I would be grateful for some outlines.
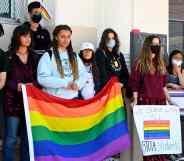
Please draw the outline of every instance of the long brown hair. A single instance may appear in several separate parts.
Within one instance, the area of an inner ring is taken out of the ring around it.
[[[53,42],[52,47],[53,45],[54,54],[56,61],[58,71],[60,72],[61,78],[64,78],[64,71],[62,65],[62,63],[59,56],[58,47],[58,43],[57,38],[56,38],[60,31],[64,30],[66,31],[70,31],[72,34],[72,32],[71,28],[67,25],[58,25],[60,26],[56,26],[53,32]],[[76,55],[73,50],[72,44],[71,40],[70,43],[68,47],[66,48],[69,58],[70,65],[72,70],[72,73],[75,81],[76,80],[79,78],[78,66],[77,62]]]
[[[161,40],[159,36],[155,35],[151,35],[147,37],[146,38],[145,40],[139,56],[138,59],[137,67],[139,67],[140,72],[143,73],[149,73],[151,70],[151,64],[150,57],[151,51],[151,47],[153,39],[157,38],[157,40],[158,38],[161,46]],[[165,74],[166,70],[166,68],[163,60],[161,56],[161,50],[160,53],[155,55],[154,62],[154,66],[157,72],[159,72],[161,74]]]
[[[119,38],[117,33],[112,29],[110,28],[106,28],[108,29],[105,29],[103,33],[100,41],[99,48],[100,49],[103,51],[107,52],[108,50],[107,46],[106,45],[106,44],[108,40],[108,35],[109,33],[113,33],[115,37],[116,44],[114,48],[113,49],[113,53],[118,53],[119,52],[120,44]]]
[[[20,41],[21,36],[27,35],[30,34],[31,36],[31,31],[29,27],[23,24],[23,25],[18,26],[14,29],[13,34],[11,40],[11,42],[9,46],[9,51],[13,52],[13,53],[17,52],[15,51],[18,50],[21,45],[21,39]]]

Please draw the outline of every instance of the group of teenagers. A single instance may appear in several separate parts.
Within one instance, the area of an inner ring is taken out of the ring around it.
[[[139,55],[135,61],[130,75],[128,71],[124,56],[120,51],[120,42],[117,34],[112,28],[105,29],[102,36],[97,50],[91,42],[82,42],[79,53],[74,52],[71,39],[72,35],[72,29],[67,25],[59,25],[55,27],[51,40],[49,32],[40,25],[42,17],[40,10],[41,4],[35,1],[28,5],[28,10],[30,17],[30,21],[18,26],[14,29],[8,51],[0,51],[0,69],[1,109],[3,109],[4,117],[3,155],[3,161],[15,161],[15,157],[17,138],[17,134],[21,137],[20,150],[20,161],[29,161],[29,151],[27,133],[25,120],[21,84],[30,84],[41,89],[51,95],[67,99],[90,99],[101,90],[112,77],[116,76],[119,80],[123,93],[125,92],[130,99],[132,107],[135,105],[165,105],[168,103],[173,104],[168,93],[168,88],[176,89],[180,89],[184,88],[183,53],[178,50],[174,50],[169,57],[169,63],[166,64],[163,59],[161,41],[159,36],[155,35],[148,36],[145,40]],[[168,161],[170,156],[164,155],[142,157],[144,161]],[[1,24],[1,36],[4,32]]]

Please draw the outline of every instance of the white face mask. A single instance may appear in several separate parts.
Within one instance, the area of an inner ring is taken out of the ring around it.
[[[106,44],[107,47],[111,49],[113,49],[115,46],[116,45],[116,41],[114,39],[110,39]]]
[[[179,60],[179,61],[175,59],[172,59],[172,64],[174,65],[181,66],[182,64],[182,60]]]

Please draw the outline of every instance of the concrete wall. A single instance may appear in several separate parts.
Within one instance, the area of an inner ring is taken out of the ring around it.
[[[141,29],[141,31],[146,32],[150,32],[164,34],[168,34],[168,30],[169,14],[169,1],[167,0],[156,0],[152,1],[144,0],[134,0],[133,5],[134,10],[133,11],[133,27],[136,28]]]
[[[73,43],[75,48],[78,49],[82,41],[93,41],[96,45],[100,38],[102,33],[105,28],[110,27],[114,28],[118,33],[120,38],[121,44],[121,49],[125,54],[129,54],[130,40],[130,31],[133,29],[139,29],[143,32],[150,32],[155,33],[168,34],[168,19],[169,15],[168,6],[168,0],[156,0],[152,1],[144,0],[106,0],[76,0],[78,1],[70,0],[53,0],[48,2],[49,10],[52,16],[52,21],[46,22],[48,21],[43,22],[44,26],[48,27],[51,33],[55,25],[62,24],[69,24],[74,31],[73,38]],[[12,32],[15,25],[10,25],[4,24],[6,32],[4,37],[0,39],[0,48],[7,49]],[[155,11],[151,9],[157,10]]]
[[[78,51],[80,46],[81,42],[85,41],[89,41],[94,43],[96,46],[97,38],[97,26],[96,28],[97,20],[98,20],[97,13],[96,4],[97,0],[87,0],[89,1],[83,0],[79,0],[75,1],[71,0],[56,0],[55,3],[55,25],[62,24],[67,24],[71,26],[73,31],[73,37],[72,37],[74,49]]]
[[[78,35],[74,40],[75,47],[79,46],[79,42],[86,39],[95,42],[97,38],[97,42],[98,42],[104,29],[108,27],[114,28],[118,33],[120,38],[121,44],[121,51],[127,55],[127,62],[128,60],[128,56],[130,52],[129,47],[130,49],[130,31],[133,29],[140,29],[141,32],[148,32],[153,33],[168,34],[168,0],[161,0],[163,1],[157,0],[153,1],[141,0],[115,0],[117,1],[111,0],[80,0],[76,1],[68,0],[56,0],[55,21],[56,24],[61,24],[65,23],[71,25],[73,28],[77,27]],[[96,37],[95,39],[95,32],[91,30],[97,30]],[[156,9],[156,12],[151,9]]]
[[[16,26],[17,25],[3,24],[3,27],[5,31],[5,33],[3,37],[0,37],[0,48],[6,51],[7,50],[10,43],[10,41],[12,34],[13,30]]]

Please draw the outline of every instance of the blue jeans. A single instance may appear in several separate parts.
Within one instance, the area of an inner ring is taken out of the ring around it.
[[[4,136],[3,134],[4,130],[3,132],[4,126],[4,120],[3,107],[2,102],[0,102],[0,139],[3,139],[3,135]],[[1,100],[0,99],[0,101],[1,101]]]
[[[20,124],[20,137],[21,141],[20,148],[20,161],[30,161],[29,152],[28,140],[27,135],[26,124],[25,119],[20,120],[18,117],[9,117],[9,116],[5,118],[5,134],[4,138],[3,153],[3,161],[15,161],[16,144],[17,142],[17,134],[19,126]]]

